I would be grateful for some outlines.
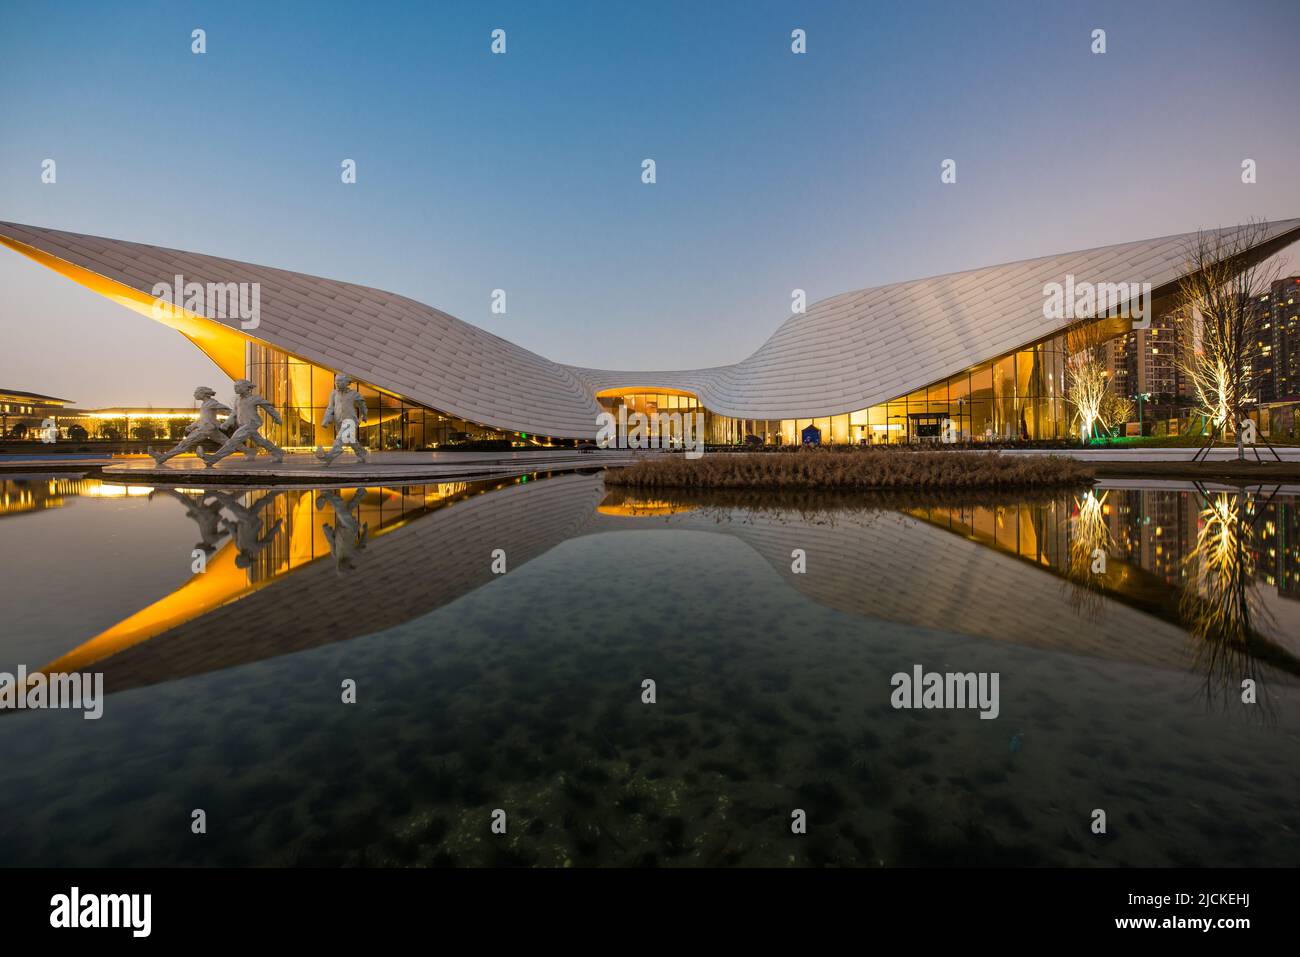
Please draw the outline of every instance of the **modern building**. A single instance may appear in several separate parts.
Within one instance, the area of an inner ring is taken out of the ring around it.
[[[36,433],[47,418],[56,417],[63,413],[70,400],[24,391],[0,389],[0,438],[26,438]]]
[[[1105,356],[1112,389],[1119,395],[1129,397],[1142,404],[1143,420],[1153,424],[1161,419],[1177,418],[1189,399],[1188,385],[1179,367],[1178,358],[1177,327],[1169,315],[1153,317],[1150,329],[1134,329],[1106,343]]]
[[[37,441],[45,422],[52,420],[59,433],[59,441],[92,439],[118,441],[178,440],[196,415],[196,409],[189,407],[160,408],[148,407],[111,407],[96,409],[79,409],[68,404],[72,400],[59,399],[34,393],[0,390],[0,438]]]
[[[824,443],[897,442],[931,438],[940,422],[964,439],[1042,439],[1071,435],[1073,415],[1065,399],[1068,335],[1083,324],[1101,324],[1108,336],[1124,335],[1133,328],[1126,301],[1104,309],[1081,298],[1060,318],[1047,307],[1049,289],[1149,284],[1151,309],[1157,317],[1169,311],[1194,233],[1132,242],[855,291],[830,297],[787,319],[754,354],[732,365],[681,371],[622,371],[561,365],[431,307],[382,290],[194,253],[11,223],[0,223],[0,242],[78,283],[181,332],[232,378],[250,378],[283,412],[285,424],[266,433],[287,447],[310,447],[333,438],[319,423],[335,372],[355,377],[371,409],[360,438],[371,448],[423,449],[486,437],[535,442],[597,438],[601,413],[620,403],[647,412],[702,411],[710,443],[799,443],[804,429],[815,425]],[[1271,223],[1249,253],[1263,260],[1300,238],[1300,218]],[[175,289],[175,307],[159,308],[159,288]],[[259,303],[255,318],[230,308],[235,301]]]
[[[1260,404],[1300,401],[1300,276],[1290,276],[1273,282],[1268,292],[1253,301],[1253,325],[1258,338],[1256,387]]]

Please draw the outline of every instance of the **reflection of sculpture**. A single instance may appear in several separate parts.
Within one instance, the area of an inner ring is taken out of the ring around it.
[[[215,390],[205,386],[195,388],[194,398],[201,403],[196,420],[186,427],[184,438],[171,450],[165,453],[150,452],[159,466],[173,457],[200,446],[205,441],[212,441],[220,445],[225,443],[228,437],[217,421],[217,414],[229,414],[232,410],[214,398]]]
[[[214,491],[208,494],[229,512],[230,516],[223,520],[225,530],[232,534],[238,553],[235,559],[236,567],[248,568],[259,553],[269,546],[282,527],[283,520],[279,518],[265,535],[261,534],[261,511],[276,500],[275,494],[267,494],[251,508],[245,506],[240,499],[226,492]]]
[[[316,509],[322,509],[328,502],[334,509],[335,527],[323,522],[322,530],[330,544],[331,552],[335,559],[337,573],[341,575],[356,569],[357,553],[365,549],[368,535],[368,523],[361,523],[356,512],[362,499],[366,492],[366,488],[357,488],[350,501],[346,501],[335,491],[322,492],[316,499]]]
[[[201,541],[195,545],[210,557],[216,550],[218,541],[224,533],[221,527],[222,519],[220,502],[210,502],[208,493],[200,492],[197,499],[171,489],[154,489],[149,492],[150,501],[156,493],[162,493],[180,502],[185,509],[187,515],[195,522],[199,529]]]
[[[264,407],[274,422],[280,425],[283,420],[270,401],[256,394],[254,384],[245,378],[235,382],[236,399],[235,406],[236,429],[218,451],[211,454],[198,453],[208,467],[212,467],[223,458],[238,450],[249,440],[256,444],[250,449],[250,457],[255,456],[257,447],[265,448],[276,463],[283,462],[284,451],[273,442],[261,435],[262,422],[260,409]]]
[[[365,401],[358,391],[351,390],[350,386],[354,380],[346,374],[338,374],[335,379],[336,386],[329,396],[325,413],[321,425],[327,428],[332,422],[336,424],[335,441],[329,451],[318,445],[315,456],[328,466],[343,452],[344,446],[350,446],[360,463],[367,462],[367,451],[359,442],[358,431],[359,422],[366,421],[367,413]]]

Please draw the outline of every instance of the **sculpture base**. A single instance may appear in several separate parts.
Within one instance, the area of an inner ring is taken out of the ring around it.
[[[100,469],[100,477],[109,482],[138,485],[211,487],[224,485],[342,487],[470,480],[546,472],[574,471],[632,464],[639,453],[626,451],[520,450],[504,452],[371,452],[364,464],[347,452],[326,466],[312,453],[288,453],[280,464],[264,453],[251,460],[242,455],[230,456],[209,469],[200,458],[188,453],[159,465],[149,458],[119,460]]]

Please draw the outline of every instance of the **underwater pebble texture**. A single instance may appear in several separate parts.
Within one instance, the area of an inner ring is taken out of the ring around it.
[[[1293,683],[1271,686],[1268,720],[1204,699],[1203,678],[1191,671],[1073,654],[855,615],[817,603],[739,536],[663,525],[649,530],[604,532],[572,538],[442,608],[381,633],[111,696],[100,722],[57,711],[0,716],[0,750],[9,760],[0,793],[0,865],[971,866],[1296,865],[1300,856],[1300,698]],[[1001,716],[981,721],[975,711],[909,711],[890,708],[890,676],[917,664],[932,670],[1000,672]],[[340,681],[357,680],[358,704],[340,703]],[[791,834],[791,811],[807,811],[808,833]],[[1088,829],[1095,807],[1107,812],[1106,835]],[[207,812],[207,834],[190,833],[194,808]],[[640,702],[645,677],[657,681],[657,704]],[[491,834],[491,813],[507,812],[507,834]],[[404,584],[376,580],[373,601]]]

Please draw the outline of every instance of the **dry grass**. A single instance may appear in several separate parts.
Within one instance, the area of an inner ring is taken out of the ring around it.
[[[1094,473],[1087,465],[1068,458],[1041,456],[1001,456],[996,454],[889,450],[803,450],[789,453],[722,453],[688,461],[683,455],[661,455],[606,473],[605,485],[672,489],[755,489],[892,490],[1021,489],[1039,487],[1074,487],[1090,483]]]
[[[607,494],[600,504],[607,506],[668,505],[685,509],[713,509],[763,513],[788,512],[811,516],[868,511],[891,511],[918,508],[994,508],[1053,503],[1076,491],[1073,487],[1059,485],[1021,488],[953,488],[929,489],[920,494],[910,489],[834,489],[783,487],[778,493],[769,488],[675,488],[645,489],[627,485],[615,487],[608,481],[613,470],[606,472]]]

